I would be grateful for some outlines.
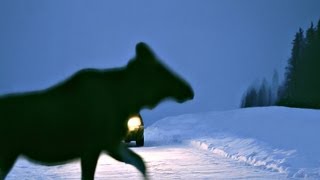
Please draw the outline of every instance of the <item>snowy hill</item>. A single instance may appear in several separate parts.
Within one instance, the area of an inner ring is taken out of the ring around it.
[[[286,174],[290,178],[309,178],[316,179],[320,178],[320,145],[319,141],[320,133],[320,110],[313,110],[278,107],[265,107],[263,108],[251,108],[228,111],[181,115],[174,117],[169,117],[158,121],[145,130],[146,141],[151,144],[167,144],[186,143],[201,149],[212,152],[214,154],[252,165]]]

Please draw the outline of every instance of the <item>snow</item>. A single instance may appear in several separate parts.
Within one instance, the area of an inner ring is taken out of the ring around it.
[[[289,178],[312,178],[316,179],[320,178],[320,145],[319,141],[320,133],[320,110],[314,110],[279,107],[261,107],[259,108],[250,108],[219,112],[212,112],[182,115],[174,117],[169,117],[158,121],[146,129],[146,138],[153,143],[168,144],[184,143],[210,152],[214,154],[251,165],[285,174]]]
[[[278,107],[263,107],[240,109],[227,111],[180,115],[159,120],[145,129],[145,147],[131,149],[142,156],[146,163],[150,179],[287,179],[320,179],[320,144],[318,139],[320,135],[320,110],[313,110]],[[64,165],[48,167],[34,164],[21,157],[17,162],[8,176],[7,180],[20,179],[80,179],[80,164],[78,160]],[[99,158],[96,174],[96,179],[142,179],[142,175],[132,166],[117,161],[104,154]]]
[[[213,154],[211,152],[202,150],[189,145],[176,143],[176,144],[153,146],[150,144],[142,148],[131,148],[143,157],[146,163],[148,170],[148,176],[150,180],[167,179],[193,179],[197,180],[210,179],[222,179],[220,180],[230,179],[285,179],[285,176],[279,173],[267,171],[266,170],[248,166],[228,158]],[[23,180],[72,180],[80,180],[80,163],[77,161],[64,165],[48,167],[33,164],[21,158],[16,165],[13,170],[8,176],[7,180],[14,180],[18,179]],[[136,180],[143,179],[141,174],[132,166],[119,162],[104,154],[100,156],[95,176],[95,180],[116,179],[121,179],[125,180],[129,179]]]

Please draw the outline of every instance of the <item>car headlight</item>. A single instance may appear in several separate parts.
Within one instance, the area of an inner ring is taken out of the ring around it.
[[[128,121],[128,127],[129,131],[135,130],[136,129],[140,127],[142,123],[141,124],[141,120],[139,116],[135,116],[131,117]]]

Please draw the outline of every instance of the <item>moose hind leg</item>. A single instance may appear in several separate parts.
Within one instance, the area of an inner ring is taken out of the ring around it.
[[[147,179],[146,168],[145,164],[142,158],[137,154],[131,150],[122,143],[118,146],[119,147],[108,151],[110,156],[117,160],[125,163],[130,164],[136,167],[143,175],[145,179]]]
[[[12,168],[17,158],[17,156],[11,155],[7,155],[1,154],[0,157],[0,180],[4,180]]]

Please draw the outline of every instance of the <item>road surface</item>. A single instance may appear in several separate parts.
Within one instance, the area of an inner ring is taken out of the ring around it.
[[[143,157],[148,167],[148,173],[151,180],[154,179],[285,179],[285,175],[245,164],[213,154],[207,151],[199,149],[183,143],[170,145],[163,145],[161,146],[146,142],[146,146],[138,148],[132,147],[132,149]],[[65,165],[48,167],[34,164],[22,158],[20,158],[10,173],[7,179],[10,180],[35,180],[80,179],[80,165],[79,160]],[[143,179],[141,174],[132,166],[119,162],[106,155],[101,155],[98,165],[95,178],[99,180],[110,179]]]

